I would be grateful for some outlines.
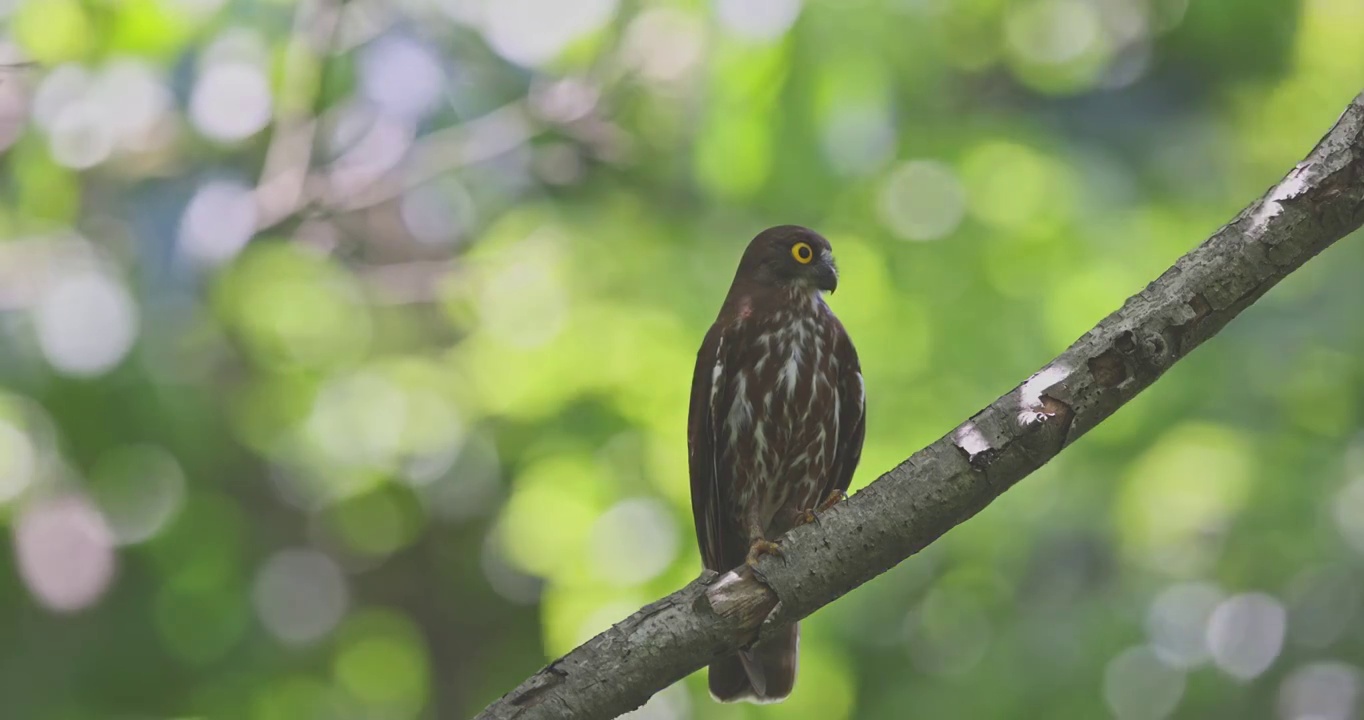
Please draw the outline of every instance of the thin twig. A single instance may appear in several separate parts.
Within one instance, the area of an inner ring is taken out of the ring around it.
[[[296,10],[290,42],[287,47],[283,79],[284,92],[299,91],[306,80],[306,69],[316,62],[320,68],[320,76],[312,88],[313,94],[306,104],[307,110],[281,102],[277,103],[272,135],[255,192],[258,231],[270,228],[301,210],[306,204],[305,187],[317,148],[318,119],[322,94],[332,63],[346,0],[301,0]]]
[[[375,206],[398,198],[407,191],[431,181],[450,171],[489,160],[527,143],[537,133],[537,127],[526,111],[523,101],[513,101],[484,115],[464,123],[432,132],[420,138],[406,154],[407,162],[358,189],[350,187],[353,183],[336,182],[335,178],[347,172],[348,159],[344,155],[317,178],[319,185],[316,201],[320,207],[339,212],[353,212]]]

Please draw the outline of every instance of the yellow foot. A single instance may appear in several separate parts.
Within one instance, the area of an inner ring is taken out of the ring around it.
[[[767,555],[781,556],[782,552],[780,548],[776,543],[763,539],[753,540],[746,558],[746,564],[754,568],[760,556]]]
[[[847,499],[846,493],[840,490],[836,490],[828,496],[815,512],[824,512],[830,509],[835,505]]]
[[[801,512],[796,519],[795,526],[797,527],[814,522],[819,520],[819,514],[824,513],[835,505],[847,498],[846,494],[841,491],[835,491],[828,496],[823,502],[814,509],[807,509]]]

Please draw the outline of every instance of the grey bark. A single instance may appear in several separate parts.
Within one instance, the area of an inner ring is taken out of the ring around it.
[[[643,609],[555,661],[483,710],[478,719],[611,718],[642,705],[650,696],[719,657],[806,616],[901,562],[967,519],[1117,410],[1304,262],[1364,224],[1364,97],[1361,93],[1308,156],[1279,183],[1026,381],[811,524],[794,529],[780,540],[785,558],[762,557],[756,569],[705,576]]]

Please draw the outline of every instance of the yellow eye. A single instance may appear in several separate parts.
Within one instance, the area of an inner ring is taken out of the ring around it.
[[[796,261],[802,264],[809,264],[813,258],[813,252],[811,246],[804,242],[798,242],[793,245],[791,249],[791,254]]]

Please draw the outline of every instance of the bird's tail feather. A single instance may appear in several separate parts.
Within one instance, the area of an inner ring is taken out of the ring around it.
[[[798,624],[792,624],[786,631],[767,639],[751,648],[715,661],[709,666],[708,681],[711,696],[721,702],[775,703],[785,699],[792,691],[796,677],[798,653]]]

